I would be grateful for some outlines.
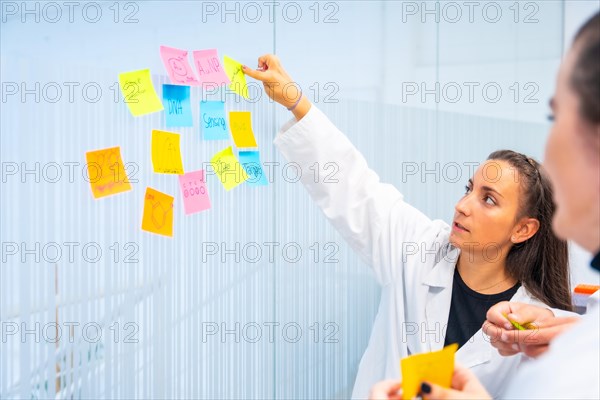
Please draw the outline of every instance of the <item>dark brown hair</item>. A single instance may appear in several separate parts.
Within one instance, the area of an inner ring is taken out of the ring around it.
[[[570,80],[570,84],[580,100],[580,113],[581,117],[593,125],[600,124],[600,11],[590,18],[580,29],[575,37],[573,46],[577,48],[576,60]],[[600,130],[596,129],[597,135]]]
[[[500,150],[490,154],[487,160],[502,160],[507,162],[516,170],[521,192],[519,210],[516,220],[525,217],[536,218],[539,222],[539,229],[533,236],[524,242],[514,245],[510,250],[506,259],[506,266],[508,274],[519,281],[534,297],[551,307],[566,310],[572,310],[567,242],[556,237],[552,230],[552,218],[555,211],[555,205],[552,198],[552,189],[551,184],[538,162],[522,154],[509,150]]]

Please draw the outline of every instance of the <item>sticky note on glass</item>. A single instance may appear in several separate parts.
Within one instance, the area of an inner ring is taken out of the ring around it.
[[[178,174],[180,175],[184,173],[180,149],[180,135],[175,133],[168,132],[157,130],[152,130],[152,146],[151,153],[154,172],[168,174]]]
[[[193,52],[194,63],[199,77],[199,81],[203,84],[209,84],[217,86],[225,85],[231,82],[224,70],[219,60],[217,50],[215,49],[209,49],[207,50],[201,50]]]
[[[204,177],[204,170],[198,170],[181,175],[178,177],[181,191],[183,196],[185,214],[187,215],[200,212],[205,210],[210,209],[211,205]]]
[[[420,390],[421,383],[426,382],[436,384],[446,388],[450,387],[454,370],[454,359],[458,346],[457,344],[452,344],[439,351],[412,355],[402,359],[401,362],[402,383],[403,399],[412,399],[417,395]]]
[[[225,103],[221,101],[200,101],[200,127],[202,134],[204,140],[227,140],[230,138],[227,120],[225,110]]]
[[[163,110],[163,106],[153,86],[149,69],[127,72],[119,74],[119,84],[124,97],[124,101],[128,106],[133,116],[139,116]]]
[[[214,155],[211,160],[211,164],[215,172],[226,190],[230,190],[242,183],[246,181],[248,177],[241,165],[238,161],[234,154],[231,146]]]
[[[142,225],[142,230],[166,236],[173,237],[173,203],[174,197],[148,187],[146,190],[144,201],[144,207]]]
[[[240,148],[251,147],[258,147],[252,130],[251,119],[251,113],[246,111],[230,111],[229,116],[230,128],[236,147]]]
[[[163,102],[165,109],[167,127],[188,127],[193,126],[193,121],[190,100],[190,86],[173,85],[163,84]]]
[[[186,85],[197,85],[199,84],[188,61],[188,51],[164,46],[160,46],[160,54],[168,74],[173,84]]]
[[[248,176],[247,184],[251,186],[261,186],[268,185],[268,182],[262,168],[258,151],[239,151],[239,159],[241,164],[245,171]]]
[[[247,99],[249,98],[247,85],[245,75],[242,70],[242,64],[234,60],[227,56],[224,56],[224,69],[226,74],[230,81],[230,89],[234,91],[243,97]]]
[[[131,190],[132,188],[127,176],[121,156],[120,147],[115,147],[94,151],[86,152],[86,158],[88,174],[92,192],[94,198],[100,198]]]

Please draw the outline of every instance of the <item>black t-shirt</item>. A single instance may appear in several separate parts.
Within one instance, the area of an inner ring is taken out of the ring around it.
[[[481,328],[483,323],[486,319],[486,314],[489,308],[495,304],[502,301],[509,301],[520,287],[520,283],[518,283],[506,291],[493,295],[481,294],[472,290],[465,284],[460,275],[457,268],[455,268],[451,301],[450,310],[445,341],[445,345],[456,343],[461,347]]]

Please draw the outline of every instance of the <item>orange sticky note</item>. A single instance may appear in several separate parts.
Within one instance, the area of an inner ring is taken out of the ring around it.
[[[120,147],[115,147],[100,150],[87,152],[86,156],[88,175],[92,191],[94,198],[100,198],[131,190],[132,188],[127,176],[121,156]]]
[[[237,148],[257,147],[257,145],[252,128],[251,119],[251,113],[247,111],[231,111],[229,114],[230,127],[234,142]]]
[[[248,176],[235,156],[231,146],[229,147],[214,155],[211,160],[212,166],[224,187],[228,191],[249,179]]]
[[[157,130],[152,130],[152,146],[151,150],[152,154],[152,161],[154,172],[168,174],[178,174],[180,175],[184,173],[180,149],[180,135],[175,133],[168,132]]]
[[[144,199],[144,207],[142,225],[142,230],[166,236],[173,237],[173,209],[174,197],[148,187],[147,187]]]
[[[425,381],[429,383],[433,383],[446,388],[450,387],[454,370],[454,357],[459,345],[455,343],[447,346],[438,351],[413,355],[406,357],[401,360],[402,385],[403,399],[413,399],[419,392],[421,383]]]

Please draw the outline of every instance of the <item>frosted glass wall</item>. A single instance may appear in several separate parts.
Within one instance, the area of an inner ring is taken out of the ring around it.
[[[253,101],[245,101],[226,91],[208,94],[192,87],[192,108],[197,122],[200,99],[225,99],[228,110],[249,110],[270,186],[259,188],[241,186],[227,193],[214,175],[207,178],[212,210],[185,217],[176,177],[154,174],[150,158],[150,130],[167,129],[181,134],[184,169],[200,169],[229,142],[202,142],[198,127],[166,129],[164,113],[132,118],[115,83],[120,72],[150,67],[157,93],[168,80],[157,51],[161,44],[190,50],[213,48],[253,67],[261,54],[275,52],[304,91],[358,147],[383,180],[396,184],[411,202],[433,218],[450,219],[472,167],[497,148],[512,148],[541,158],[548,125],[544,118],[562,51],[563,2],[481,2],[471,11],[459,2],[455,10],[443,2],[344,1],[314,2],[146,2],[76,2],[72,9],[63,3],[2,2],[1,63],[2,94],[1,127],[2,189],[0,194],[2,255],[0,305],[1,322],[0,398],[348,398],[379,302],[379,289],[369,270],[325,220],[271,142],[279,128],[291,116],[253,86]],[[84,176],[85,152],[119,145],[133,182],[131,191],[95,201]],[[144,191],[148,186],[175,196],[175,226],[172,240],[140,230]]]

